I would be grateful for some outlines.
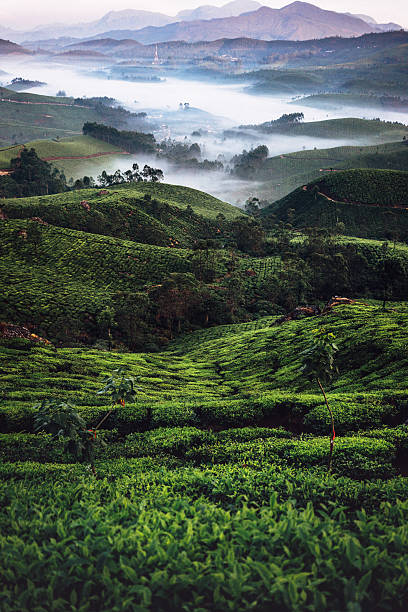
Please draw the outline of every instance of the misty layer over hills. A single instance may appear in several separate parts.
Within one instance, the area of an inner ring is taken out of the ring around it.
[[[70,24],[52,24],[38,27],[28,32],[16,32],[6,27],[0,27],[0,36],[17,42],[30,41],[39,41],[59,37],[84,38],[99,36],[118,38],[132,38],[146,44],[174,40],[194,41],[213,40],[224,37],[231,38],[243,36],[268,40],[280,39],[301,40],[331,36],[357,36],[370,32],[377,32],[400,29],[398,23],[377,24],[372,17],[324,10],[306,2],[294,2],[280,9],[269,8],[253,0],[236,0],[221,7],[209,6],[201,6],[195,9],[181,11],[174,17],[160,13],[131,9],[111,11],[98,20],[86,23]]]

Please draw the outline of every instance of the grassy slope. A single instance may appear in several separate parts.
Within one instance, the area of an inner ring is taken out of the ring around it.
[[[122,149],[91,137],[82,135],[58,140],[36,140],[25,143],[26,148],[34,148],[39,156],[44,159],[54,157],[84,157],[95,154],[105,152],[111,152],[116,155]],[[17,156],[22,145],[17,145],[14,147],[8,147],[2,151],[0,149],[0,168],[8,168],[12,158]],[[64,169],[64,162],[70,160],[62,160],[53,164],[60,168]]]
[[[120,110],[105,108],[99,111],[73,103],[73,98],[64,98],[25,93],[16,93],[4,88],[0,88],[0,140],[9,143],[24,143],[28,141],[40,139],[51,139],[57,137],[70,137],[82,134],[82,127],[85,122],[92,122],[105,123],[120,128],[140,129],[140,124],[136,123],[127,115]]]
[[[403,170],[408,170],[408,145],[404,142],[394,142],[390,143],[365,146],[346,146],[297,152],[269,158],[259,173],[260,180],[264,182],[262,189],[268,199],[277,201],[298,187],[316,179],[331,168],[337,169],[360,168],[373,168]]]
[[[374,108],[382,109],[383,108],[390,110],[394,109],[401,112],[408,112],[408,104],[406,101],[396,102],[385,100],[379,96],[362,93],[353,93],[341,94],[329,93],[327,94],[317,94],[306,97],[296,101],[296,104],[306,106],[321,108],[342,108],[345,106],[355,107]]]
[[[293,124],[278,126],[270,126],[263,124],[256,126],[257,130],[266,133],[279,133],[297,136],[304,135],[325,138],[355,138],[372,137],[376,142],[380,143],[394,141],[408,134],[408,127],[401,124],[374,120],[369,120],[357,118],[341,118],[310,122],[302,122]]]
[[[378,304],[362,304],[338,307],[323,318],[312,318],[274,325],[275,318],[269,317],[251,323],[221,326],[188,334],[173,342],[165,352],[158,354],[125,354],[104,352],[93,349],[60,349],[56,352],[52,349],[29,343],[3,350],[3,370],[7,404],[29,405],[35,398],[45,398],[47,394],[56,395],[87,405],[100,405],[100,399],[92,395],[99,385],[99,375],[123,364],[138,378],[142,393],[140,401],[168,402],[172,397],[183,414],[180,403],[216,399],[234,404],[237,400],[255,398],[262,402],[279,394],[293,400],[305,393],[317,398],[318,388],[303,377],[300,371],[300,355],[317,326],[322,325],[336,335],[339,348],[338,366],[340,372],[330,389],[338,399],[341,392],[349,399],[355,394],[362,400],[365,392],[392,396],[407,392],[408,357],[406,351],[406,339],[408,322],[406,305],[396,304],[384,313]],[[71,385],[65,386],[72,375]]]
[[[47,196],[2,201],[2,209],[8,220],[0,222],[0,230],[3,247],[1,263],[2,272],[1,281],[4,299],[1,318],[5,320],[34,323],[43,334],[58,337],[80,320],[81,330],[94,328],[96,315],[121,292],[133,292],[142,290],[146,284],[159,282],[171,272],[191,272],[193,252],[186,248],[173,247],[191,247],[197,238],[205,237],[208,231],[206,219],[202,217],[187,218],[179,212],[189,204],[196,212],[212,219],[220,212],[231,218],[241,214],[239,210],[210,196],[194,190],[166,185],[143,185],[111,189],[107,195],[98,195],[100,190],[92,189]],[[174,210],[167,208],[163,219],[152,214],[150,204],[140,200],[144,194],[159,196],[160,200],[177,206]],[[220,272],[225,273],[224,252],[215,252]],[[30,231],[38,232],[34,242],[30,241]],[[42,219],[47,225],[29,220],[34,217]],[[27,240],[20,233],[28,230],[29,236]]]
[[[183,209],[190,205],[196,213],[206,218],[212,219],[221,213],[228,219],[233,219],[242,215],[242,211],[236,207],[220,200],[204,192],[192,188],[164,183],[134,183],[130,185],[121,185],[109,189],[109,204],[120,203],[131,198],[142,198],[147,194],[161,202]],[[49,207],[57,209],[61,206],[67,206],[76,205],[83,200],[89,201],[97,206],[98,202],[103,203],[107,196],[98,196],[100,189],[88,189],[47,196],[38,196],[25,198],[2,200],[0,206],[4,208],[4,212],[12,217],[11,210],[21,210],[21,218],[36,216],[39,211],[37,207]],[[26,214],[25,209],[31,211]]]
[[[233,219],[242,215],[241,209],[226,203],[204,192],[184,186],[178,186],[165,183],[142,183],[129,187],[124,187],[136,195],[150,194],[152,198],[155,198],[184,209],[190,204],[196,213],[212,219],[221,213],[228,219]]]
[[[68,136],[81,133],[83,124],[88,121],[94,122],[100,119],[99,115],[92,109],[73,106],[63,106],[52,103],[38,104],[20,104],[12,102],[0,101],[0,138],[12,142],[24,142],[41,138],[45,139]]]

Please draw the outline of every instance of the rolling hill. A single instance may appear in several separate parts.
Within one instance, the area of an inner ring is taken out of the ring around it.
[[[22,143],[34,140],[81,135],[84,122],[95,122],[104,123],[120,129],[144,129],[147,125],[144,118],[123,109],[111,107],[103,104],[99,104],[97,99],[93,104],[92,99],[85,101],[78,99],[49,96],[27,93],[18,93],[0,86],[0,140],[8,144]]]
[[[0,55],[20,55],[29,54],[32,52],[15,43],[8,40],[0,39]]]
[[[298,187],[306,184],[334,170],[361,168],[386,169],[408,171],[408,147],[404,141],[379,145],[334,147],[329,149],[319,149],[308,151],[301,151],[268,159],[259,173],[258,179],[265,182],[261,188],[264,195],[271,201],[275,201],[285,196]]]
[[[273,214],[279,219],[287,219],[289,209],[293,211],[293,223],[296,228],[315,226],[333,229],[336,223],[344,223],[344,234],[372,238],[390,239],[397,236],[401,240],[408,240],[408,172],[389,170],[367,169],[353,169],[342,171],[334,171],[297,189],[282,199],[261,211],[263,215]]]

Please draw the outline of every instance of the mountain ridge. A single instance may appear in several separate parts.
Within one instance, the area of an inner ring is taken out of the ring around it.
[[[56,23],[39,26],[30,31],[18,32],[1,26],[0,33],[12,38],[14,42],[31,42],[63,37],[86,38],[97,36],[109,37],[113,31],[120,37],[121,30],[138,32],[143,31],[141,35],[148,38],[139,41],[148,43],[164,42],[167,30],[157,31],[161,28],[169,28],[170,37],[165,40],[175,40],[180,39],[192,42],[199,40],[200,28],[203,28],[204,40],[212,40],[208,29],[214,28],[216,32],[212,34],[215,38],[240,36],[245,34],[245,28],[252,25],[248,20],[253,21],[253,15],[260,10],[258,30],[265,16],[267,20],[266,27],[272,30],[268,39],[281,39],[302,40],[309,38],[320,38],[332,35],[354,36],[373,31],[377,32],[402,28],[397,23],[379,24],[370,16],[326,11],[307,2],[294,2],[279,9],[270,8],[261,4],[256,0],[234,0],[222,6],[203,5],[194,9],[181,11],[174,16],[170,16],[163,13],[134,9],[112,10],[97,20],[85,23],[69,24]],[[269,31],[262,29],[248,33],[249,37],[265,37]],[[194,37],[188,36],[188,31],[192,28],[196,33]],[[158,35],[158,39],[148,39],[149,35]],[[220,20],[233,20],[226,23],[220,24]],[[221,24],[225,26],[222,33],[219,29]],[[274,23],[270,23],[272,15],[275,15]],[[326,21],[320,19],[325,13]],[[148,32],[146,28],[154,28]],[[278,16],[282,17],[280,24]],[[230,24],[231,31],[227,31]]]
[[[373,32],[383,32],[382,26],[377,24],[370,24],[357,17],[331,11],[326,11],[306,2],[294,2],[280,9],[274,9],[264,6],[257,9],[234,17],[227,17],[208,20],[182,21],[159,27],[149,26],[136,31],[130,36],[127,29],[126,36],[144,44],[153,44],[178,40],[188,42],[214,41],[223,38],[236,38],[243,37],[267,40],[298,40],[319,39],[332,36],[353,37]],[[120,31],[103,33],[105,37],[121,37]],[[396,23],[395,27],[400,28]]]

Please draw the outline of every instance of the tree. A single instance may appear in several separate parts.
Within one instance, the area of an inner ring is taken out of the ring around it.
[[[403,285],[406,281],[407,269],[405,261],[401,258],[390,252],[388,243],[384,242],[381,248],[381,257],[377,264],[376,269],[382,290],[383,296],[383,303],[382,308],[385,310],[387,300],[391,298],[393,288],[398,286],[399,283]]]
[[[108,339],[108,346],[109,352],[112,348],[112,327],[116,325],[115,318],[115,312],[113,308],[109,306],[107,306],[99,312],[96,319],[97,325],[101,333],[107,333]]]
[[[244,150],[243,153],[232,158],[232,162],[234,165],[234,174],[243,178],[249,178],[253,179],[264,164],[269,155],[269,151],[267,145],[259,145],[259,146],[249,151]]]
[[[85,422],[78,412],[75,406],[67,402],[56,399],[54,400],[44,400],[33,408],[38,410],[34,417],[34,430],[37,432],[44,431],[51,434],[54,439],[63,439],[65,442],[65,450],[72,454],[75,460],[82,462],[89,462],[94,475],[96,475],[94,463],[94,442],[96,437],[91,430],[87,430]]]
[[[259,214],[260,206],[260,202],[258,198],[256,197],[251,197],[246,200],[245,205],[245,211],[250,215],[255,216]]]
[[[23,148],[20,152],[18,157],[12,159],[10,163],[11,171],[7,177],[1,177],[6,180],[0,180],[0,193],[3,197],[41,195],[57,193],[65,191],[67,188],[65,176],[46,162],[39,158],[34,148],[29,149]]]
[[[337,372],[337,368],[335,365],[335,356],[338,350],[338,346],[334,343],[335,338],[334,334],[323,329],[317,329],[313,331],[314,336],[312,337],[308,347],[301,354],[303,358],[303,363],[301,371],[305,376],[311,380],[316,381],[324,397],[325,403],[330,415],[332,431],[330,438],[330,450],[328,466],[329,473],[332,468],[332,459],[336,434],[335,435],[334,417],[324,389],[323,384],[327,385],[332,378],[333,374]]]
[[[193,308],[199,299],[198,286],[198,282],[192,273],[171,273],[158,285],[153,286],[149,290],[149,295],[156,307],[156,320],[166,322],[171,338],[173,334],[173,328],[176,323],[177,326],[177,333],[181,333],[182,322],[188,324],[190,320],[191,312]]]

